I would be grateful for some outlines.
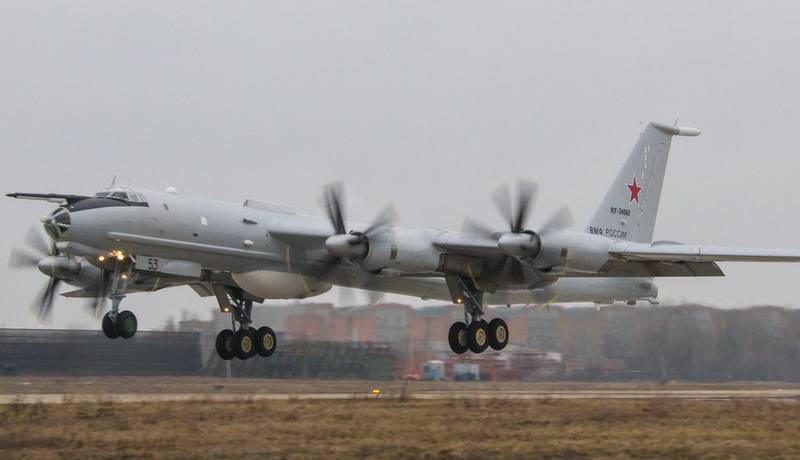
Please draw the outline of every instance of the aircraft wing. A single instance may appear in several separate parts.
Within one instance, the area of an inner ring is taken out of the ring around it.
[[[691,245],[685,245],[674,243],[663,244],[621,243],[615,243],[609,251],[612,256],[622,260],[642,262],[674,262],[697,263],[734,261],[747,262],[800,262],[800,250],[738,248],[715,246]]]

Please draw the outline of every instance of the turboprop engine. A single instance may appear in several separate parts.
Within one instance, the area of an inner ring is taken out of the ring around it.
[[[572,224],[571,214],[567,208],[563,208],[536,231],[526,228],[526,223],[536,196],[537,186],[529,181],[519,181],[516,198],[513,202],[510,187],[505,184],[492,195],[495,204],[503,217],[508,223],[508,230],[499,232],[469,219],[465,221],[464,229],[465,233],[478,235],[495,240],[497,249],[506,256],[497,267],[493,267],[492,274],[487,274],[500,284],[509,287],[529,288],[544,284],[545,278],[540,269],[544,267],[548,268],[559,264],[559,257],[550,257],[554,249],[557,256],[560,255],[560,245],[553,237]]]
[[[45,241],[40,233],[31,228],[26,237],[28,248],[24,249],[13,248],[9,258],[9,268],[24,269],[36,268],[50,278],[33,306],[34,311],[41,320],[46,320],[50,315],[59,286],[63,282],[86,289],[100,289],[105,281],[102,270],[88,263],[86,259],[69,254],[63,251],[54,243]]]

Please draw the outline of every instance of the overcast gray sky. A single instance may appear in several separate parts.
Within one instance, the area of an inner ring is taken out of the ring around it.
[[[655,238],[693,243],[798,248],[797,132],[800,125],[800,5],[796,2],[613,2],[541,1],[505,2],[437,1],[136,2],[3,0],[0,4],[0,139],[2,190],[90,194],[118,174],[125,183],[161,189],[172,184],[183,193],[236,201],[249,197],[295,204],[304,211],[317,213],[322,184],[342,179],[357,196],[358,211],[368,215],[389,200],[397,206],[403,225],[427,225],[457,229],[465,215],[501,223],[488,196],[499,184],[522,177],[540,182],[540,201],[533,219],[541,221],[563,204],[570,205],[579,224],[588,219],[647,121],[675,121],[703,129],[703,136],[674,140]],[[693,300],[730,308],[763,303],[795,306],[800,265],[724,264],[728,278],[659,280],[663,300]],[[126,304],[138,314],[141,328],[152,328],[185,309],[205,316],[213,304],[182,287],[172,292],[131,296]],[[37,324],[27,305],[47,278],[37,272],[11,272],[0,265],[0,284],[4,293],[0,325],[30,327]],[[21,242],[28,227],[49,210],[48,204],[1,199],[0,255]],[[77,300],[59,299],[52,327],[95,327]]]

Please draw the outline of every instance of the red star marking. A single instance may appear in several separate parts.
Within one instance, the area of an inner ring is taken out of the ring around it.
[[[638,185],[636,181],[635,176],[633,179],[633,183],[631,184],[627,184],[627,186],[630,192],[630,202],[633,202],[635,200],[638,204],[639,202],[639,193],[642,189]]]

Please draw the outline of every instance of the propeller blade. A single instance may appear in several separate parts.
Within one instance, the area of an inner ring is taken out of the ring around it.
[[[511,231],[513,231],[514,225],[514,217],[512,213],[512,207],[510,191],[508,184],[502,184],[492,195],[492,199],[497,207],[502,217],[508,224]]]
[[[26,243],[38,253],[42,255],[42,258],[49,255],[54,255],[54,252],[48,241],[33,225],[28,231],[25,239]]]
[[[105,308],[106,298],[98,296],[90,300],[86,305],[86,310],[95,318],[100,318],[102,315]]]
[[[573,219],[571,211],[568,207],[564,206],[552,216],[548,220],[541,228],[539,234],[546,234],[547,232],[563,230],[573,226]]]
[[[389,229],[397,220],[397,214],[394,208],[391,204],[387,204],[373,220],[367,228],[362,232],[368,237],[381,233]]]
[[[9,255],[8,266],[9,269],[20,269],[33,268],[37,267],[39,262],[42,258],[21,250],[14,248]]]
[[[337,235],[346,233],[344,222],[343,205],[343,184],[340,182],[339,182],[326,186],[325,195],[325,205],[327,214],[330,221]]]
[[[483,223],[473,219],[469,218],[465,218],[462,224],[461,233],[476,234],[487,237],[492,237],[497,232],[487,225]]]
[[[338,287],[339,295],[338,306],[353,306],[357,305],[354,294],[352,289],[344,287]]]
[[[532,212],[532,206],[535,199],[538,188],[536,184],[532,182],[524,180],[520,180],[518,184],[517,208],[516,211],[512,230],[515,234],[523,231],[528,217]]]
[[[537,286],[544,281],[544,277],[538,269],[533,264],[533,260],[520,260],[514,257],[507,256],[503,262],[503,265],[500,271],[500,278],[501,282],[512,283],[517,283],[521,281],[528,287]]]
[[[368,290],[364,290],[368,297],[368,305],[373,305],[377,304],[385,297],[385,293],[384,292]]]
[[[40,321],[48,321],[51,315],[53,304],[57,289],[61,282],[61,280],[57,278],[51,278],[40,295],[38,303],[34,303],[33,309]]]
[[[99,317],[104,309],[107,295],[107,291],[110,279],[114,275],[109,271],[103,270],[99,278],[99,284],[97,287],[94,298],[89,301],[87,308],[95,317]]]
[[[339,306],[360,306],[365,305],[370,306],[379,303],[386,294],[382,292],[356,288],[351,288],[339,287]]]
[[[500,280],[508,283],[513,282],[517,277],[514,275],[519,274],[518,267],[518,261],[512,257],[508,256],[504,259],[502,268],[500,272]]]
[[[538,269],[534,264],[532,259],[527,259],[529,260],[519,261],[522,272],[523,278],[525,282],[528,287],[538,286],[544,281],[544,277]]]
[[[323,280],[327,279],[331,272],[335,269],[338,264],[338,261],[342,258],[338,257],[329,256],[309,268],[308,272],[308,276]]]

